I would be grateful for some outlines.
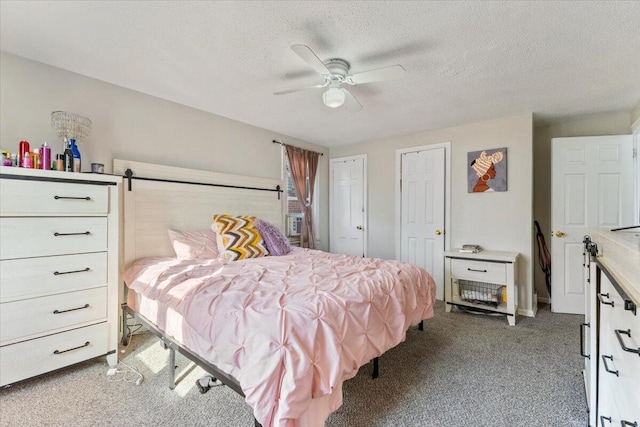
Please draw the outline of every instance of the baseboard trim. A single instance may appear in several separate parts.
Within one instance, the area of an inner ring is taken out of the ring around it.
[[[532,304],[532,309],[528,309],[520,308],[519,306],[518,311],[517,311],[519,315],[527,317],[535,317],[537,313],[538,309],[538,298],[537,293],[533,293]]]
[[[522,316],[529,317],[535,317],[535,316],[537,312],[537,308],[534,310],[518,309],[518,314]]]

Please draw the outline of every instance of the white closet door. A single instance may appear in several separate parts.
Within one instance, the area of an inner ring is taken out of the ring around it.
[[[330,251],[334,253],[339,253],[358,256],[366,256],[366,156],[355,156],[353,157],[332,159],[330,164],[331,186],[331,228]]]
[[[613,136],[565,138],[552,138],[552,190],[551,239],[552,281],[551,286],[552,312],[584,314],[585,296],[583,270],[583,239],[591,227],[613,228],[628,225],[634,225],[633,213],[634,197],[633,168],[633,141],[631,135]]]
[[[441,147],[419,151],[403,153],[401,157],[401,225],[400,259],[422,267],[432,275],[437,285],[437,291],[436,295],[438,299],[444,299],[444,261],[443,254],[444,250],[445,182],[445,149]]]

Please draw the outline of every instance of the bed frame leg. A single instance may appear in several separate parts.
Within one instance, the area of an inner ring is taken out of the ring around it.
[[[175,361],[175,349],[171,346],[169,346],[170,356],[169,375],[170,373],[170,383],[169,388],[172,390],[176,389],[175,388],[175,372],[176,368]]]
[[[379,358],[377,357],[376,356],[373,360],[373,369],[372,378],[374,379],[378,378],[379,374]]]
[[[423,320],[421,320],[418,326],[418,329],[421,331],[425,330],[424,329],[424,325]]]
[[[122,303],[121,307],[122,313],[122,334],[121,343],[126,346],[128,343],[127,322],[126,305]]]

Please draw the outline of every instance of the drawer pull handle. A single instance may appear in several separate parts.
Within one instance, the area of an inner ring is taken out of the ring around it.
[[[91,199],[92,198],[88,196],[84,197],[77,197],[65,196],[61,196],[55,195],[54,198],[56,200],[64,199],[79,200],[83,200],[90,201]]]
[[[626,347],[621,336],[622,333],[630,338],[631,338],[631,330],[629,329],[625,331],[623,330],[616,329],[615,332],[617,338],[622,349],[625,351],[633,353],[640,355],[640,348],[636,349]]]
[[[87,268],[79,270],[71,271],[65,271],[63,272],[55,271],[53,274],[57,276],[58,275],[71,274],[75,273],[86,272],[90,271],[90,269],[88,266]]]
[[[89,235],[92,233],[89,231],[85,231],[87,232],[69,233],[64,233],[54,232],[53,235],[57,237],[60,236],[64,236],[83,235]]]
[[[88,341],[83,345],[65,350],[62,351],[56,350],[52,353],[57,355],[68,352],[86,347],[90,345],[90,342]]]
[[[634,423],[625,420],[621,420],[621,426],[625,426],[638,427],[638,423],[636,422],[632,422]]]
[[[608,305],[612,305],[610,306],[614,307],[614,301],[604,301],[603,298],[609,298],[609,293],[603,294],[604,293],[599,293],[598,296],[598,298],[601,304]]]
[[[90,306],[88,303],[84,305],[85,306],[70,309],[64,310],[55,310],[54,309],[53,314],[60,314],[73,311],[89,308]]]
[[[604,366],[606,371],[617,376],[619,376],[619,371],[615,370],[610,370],[607,364],[606,359],[611,359],[609,360],[613,361],[613,359],[612,355],[602,355],[602,358]]]
[[[580,326],[580,352],[581,356],[590,359],[590,355],[586,354],[584,350],[584,343],[585,327],[589,327],[591,326],[587,323],[582,323]]]
[[[604,427],[604,420],[607,420],[611,425],[612,419],[611,417],[600,416],[600,419],[601,427]]]
[[[469,270],[467,271],[478,272],[486,273],[487,271],[486,269],[484,270],[477,269],[467,268]]]

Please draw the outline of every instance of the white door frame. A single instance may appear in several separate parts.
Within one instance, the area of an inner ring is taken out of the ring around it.
[[[329,251],[334,238],[334,226],[333,211],[332,207],[333,203],[333,175],[334,163],[339,163],[352,160],[363,159],[363,203],[365,211],[363,217],[363,250],[365,258],[368,254],[368,187],[367,178],[368,174],[367,163],[367,154],[366,154],[335,158],[329,159],[329,177],[330,199],[329,207],[330,235],[330,241],[328,246]]]
[[[444,191],[445,195],[444,232],[444,250],[450,250],[450,235],[449,228],[451,224],[450,208],[451,166],[451,142],[444,142],[427,145],[405,148],[396,150],[395,187],[395,258],[400,260],[401,244],[401,173],[400,169],[402,155],[406,153],[442,148],[445,150],[445,187]]]

